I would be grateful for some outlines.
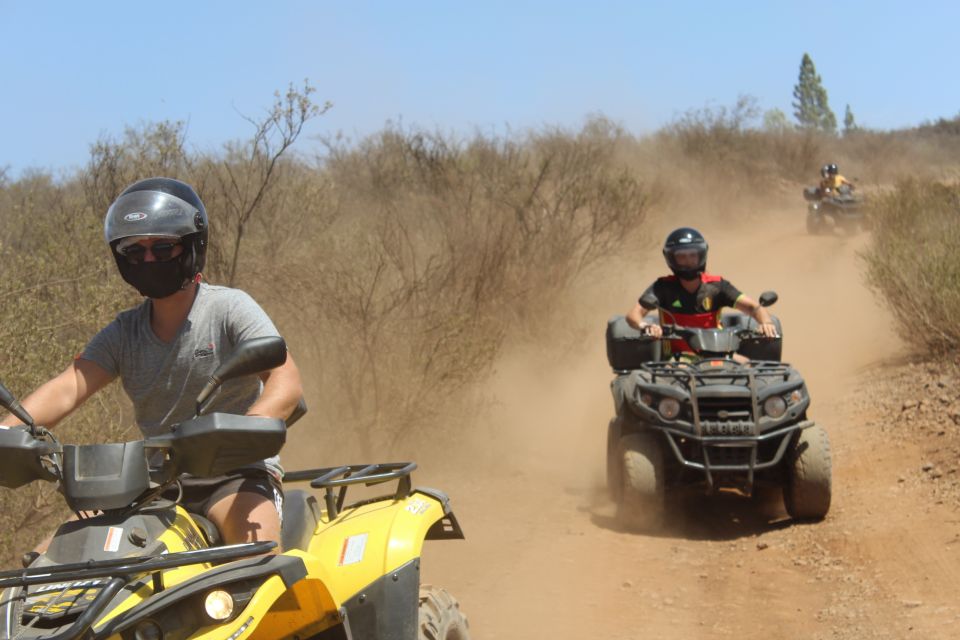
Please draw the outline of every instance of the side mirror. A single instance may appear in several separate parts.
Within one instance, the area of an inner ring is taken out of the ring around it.
[[[280,336],[256,338],[244,341],[238,344],[236,349],[227,360],[219,366],[197,398],[197,416],[201,415],[205,404],[215,390],[225,381],[270,370],[283,365],[287,357],[287,350],[285,342]]]
[[[19,402],[9,390],[0,382],[0,405],[29,427],[32,434],[35,428],[35,423],[31,415],[21,406]]]
[[[642,306],[647,309],[656,309],[660,307],[659,302],[656,296],[652,293],[647,293],[642,296],[639,301]]]
[[[767,307],[771,306],[778,301],[778,294],[773,291],[764,291],[760,296],[759,300],[759,304],[763,307]]]

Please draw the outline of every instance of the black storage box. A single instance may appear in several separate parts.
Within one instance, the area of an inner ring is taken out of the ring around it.
[[[767,339],[745,339],[741,343],[738,353],[752,360],[781,361],[782,353],[782,330],[780,321],[775,315],[771,314],[772,323],[776,326],[779,338],[773,340]],[[757,329],[757,322],[751,317],[739,312],[722,314],[721,321],[724,327],[740,329]]]
[[[646,362],[661,360],[661,341],[644,335],[629,325],[624,316],[615,316],[608,321],[606,333],[606,343],[608,362],[614,370],[623,371],[638,369]]]

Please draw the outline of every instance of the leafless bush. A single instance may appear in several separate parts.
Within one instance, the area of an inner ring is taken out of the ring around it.
[[[507,333],[543,320],[542,311],[578,274],[596,262],[619,252],[641,233],[651,196],[639,180],[614,159],[615,139],[595,128],[573,135],[558,131],[533,134],[522,140],[482,137],[459,141],[434,133],[389,129],[351,149],[333,145],[326,167],[340,196],[342,215],[331,229],[319,260],[311,297],[320,300],[326,358],[338,375],[329,390],[332,407],[337,396],[346,400],[345,420],[360,437],[363,452],[380,450],[402,440],[412,430],[431,425],[469,381],[483,378]]]
[[[97,213],[104,212],[125,187],[138,180],[150,177],[159,176],[184,179],[191,171],[192,160],[185,147],[186,130],[183,122],[164,121],[157,123],[148,123],[138,127],[127,127],[121,139],[115,140],[108,136],[103,137],[91,146],[90,157],[86,170],[77,175],[77,181],[82,185],[90,210]]]
[[[332,104],[316,105],[310,95],[316,91],[306,82],[301,90],[291,84],[283,95],[277,92],[271,109],[262,118],[244,117],[254,128],[254,134],[246,141],[229,143],[221,157],[207,158],[197,179],[197,185],[212,204],[216,204],[219,218],[218,242],[211,254],[213,269],[222,273],[228,286],[237,284],[237,272],[243,243],[253,219],[275,218],[281,205],[298,206],[295,202],[286,203],[283,194],[275,194],[286,152],[296,141],[308,121],[326,112]]]

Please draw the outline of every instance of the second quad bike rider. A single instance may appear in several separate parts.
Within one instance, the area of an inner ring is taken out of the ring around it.
[[[832,163],[824,165],[821,169],[821,180],[819,184],[820,193],[823,195],[836,192],[840,187],[846,186],[854,190],[854,185],[839,173],[838,165]]]
[[[201,277],[207,247],[208,221],[204,205],[191,186],[170,178],[150,178],[133,183],[123,191],[105,214],[105,238],[122,277],[147,299],[139,305],[121,313],[91,340],[82,353],[59,375],[38,388],[22,405],[39,423],[52,428],[97,391],[118,377],[133,403],[136,421],[146,436],[159,435],[194,415],[195,398],[224,359],[245,339],[279,335],[270,318],[250,296],[237,289],[208,285]],[[210,519],[217,526],[226,544],[260,541],[280,541],[281,474],[277,456],[218,478],[187,478],[182,481],[184,506]],[[289,353],[284,364],[261,375],[227,382],[210,404],[210,410],[285,419],[293,413],[302,395],[300,375]],[[0,420],[0,427],[20,424],[15,417],[9,415]]]
[[[758,331],[768,338],[778,337],[777,329],[766,309],[753,299],[742,293],[725,278],[705,272],[708,246],[702,234],[694,228],[682,227],[671,232],[664,243],[663,255],[673,275],[659,278],[647,288],[636,304],[626,315],[627,322],[633,327],[653,337],[660,337],[663,333],[661,325],[645,322],[644,317],[655,308],[646,305],[655,298],[660,309],[660,322],[695,328],[721,328],[721,312],[724,307],[733,307],[753,317],[758,325]],[[685,340],[671,340],[669,345],[664,345],[664,356],[691,351]]]

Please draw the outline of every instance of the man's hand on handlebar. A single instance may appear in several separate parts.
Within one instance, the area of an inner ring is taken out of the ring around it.
[[[779,336],[775,324],[771,323],[762,323],[758,325],[757,330],[758,333],[767,338],[778,338]]]
[[[660,325],[651,323],[641,322],[638,328],[644,335],[656,338],[660,338],[663,334],[663,330]]]

